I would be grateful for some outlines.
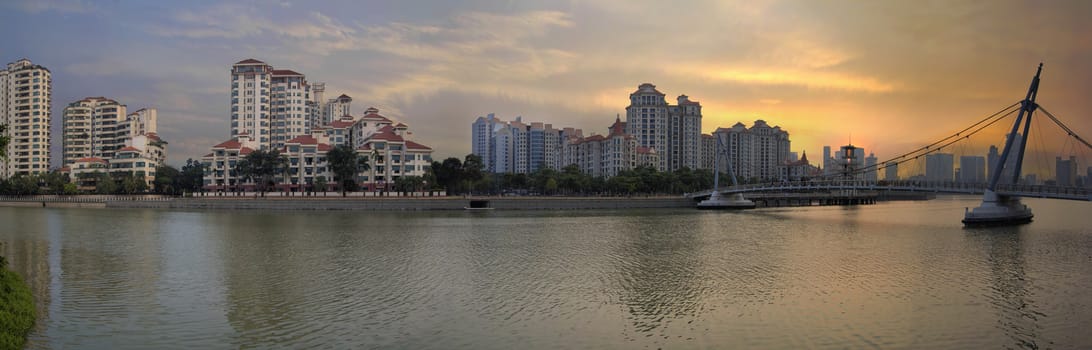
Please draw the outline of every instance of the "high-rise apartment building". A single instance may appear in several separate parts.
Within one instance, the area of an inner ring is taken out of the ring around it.
[[[1078,165],[1075,156],[1070,156],[1068,159],[1064,160],[1060,157],[1056,157],[1056,182],[1058,186],[1071,187],[1076,184],[1077,176],[1077,167]]]
[[[0,70],[0,123],[7,126],[6,135],[11,139],[6,150],[0,150],[6,154],[6,160],[0,157],[0,178],[7,178],[17,175],[35,174],[49,172],[50,156],[51,99],[52,85],[51,72],[45,67],[33,64],[29,59],[21,59],[6,65],[6,69]]]
[[[714,167],[716,153],[716,138],[710,134],[701,134],[701,160],[700,169],[713,169]]]
[[[347,95],[343,94],[338,97],[327,101],[323,108],[325,124],[339,119],[344,116],[351,115],[350,106],[351,106],[352,98]]]
[[[960,156],[959,172],[959,176],[957,180],[962,183],[985,183],[986,179],[985,175],[986,173],[986,158],[981,156]]]
[[[713,134],[721,143],[726,149],[727,158],[738,178],[745,179],[756,178],[762,180],[775,180],[779,175],[778,167],[787,164],[790,146],[789,133],[778,126],[770,127],[764,120],[756,120],[753,126],[749,128],[742,123],[738,123],[730,128],[718,128]],[[727,164],[718,163],[719,171],[727,171]]]
[[[324,106],[325,100],[324,102],[325,83],[320,82],[310,83],[311,96],[312,98],[307,102],[310,114],[309,128],[316,128],[324,126],[330,122],[325,119]]]
[[[144,108],[128,114],[126,105],[105,97],[88,97],[69,104],[63,111],[62,133],[64,138],[62,148],[63,166],[70,166],[81,158],[94,157],[109,160],[115,157],[115,153],[126,146],[132,139],[150,134],[154,135],[157,131],[157,110],[153,108]]]
[[[616,176],[619,172],[643,165],[655,166],[659,160],[654,149],[638,146],[637,142],[635,137],[626,133],[626,123],[617,118],[615,122],[608,128],[609,132],[606,136],[600,135],[594,135],[571,142],[565,146],[569,149],[567,153],[572,155],[571,164],[577,165],[583,173],[598,177],[609,177]]]
[[[307,134],[311,117],[310,105],[306,102],[311,100],[310,89],[303,74],[291,70],[277,69],[261,61],[253,59],[246,59],[233,65],[231,76],[231,137],[235,138],[241,133],[246,132],[261,147],[283,147],[285,141],[299,135]]]
[[[472,153],[481,157],[487,172],[498,173],[519,173],[530,174],[542,168],[560,169],[572,163],[565,154],[567,143],[584,137],[579,129],[568,128],[556,129],[550,124],[539,122],[524,123],[521,116],[510,122],[497,118],[493,114],[477,118],[472,125]]]
[[[887,162],[884,167],[885,175],[884,180],[889,181],[895,181],[899,180],[898,171],[898,162]]]
[[[671,105],[666,102],[664,93],[658,91],[653,84],[645,83],[638,86],[637,90],[630,94],[630,103],[627,107],[626,133],[635,136],[639,146],[656,149],[660,157],[658,170],[673,170],[685,167],[696,169],[701,167],[701,106],[698,101],[690,101],[687,95],[680,95],[677,99],[677,105]]]
[[[948,182],[953,181],[954,175],[954,155],[946,153],[935,153],[925,155],[926,167],[926,172],[925,177],[926,181]]]
[[[865,171],[864,174],[864,181],[874,182],[878,181],[878,174],[877,159],[874,153],[870,153],[864,160]]]

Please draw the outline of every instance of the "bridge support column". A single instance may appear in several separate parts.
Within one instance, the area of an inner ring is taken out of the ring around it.
[[[966,225],[1002,225],[1027,223],[1032,221],[1033,216],[1031,209],[1021,203],[1019,197],[1000,195],[990,190],[986,190],[984,195],[982,204],[978,207],[973,209],[967,209],[965,213],[965,218],[961,221]]]

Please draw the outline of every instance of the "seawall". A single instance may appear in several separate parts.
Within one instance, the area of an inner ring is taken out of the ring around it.
[[[562,210],[595,209],[668,208],[693,208],[696,204],[690,199],[675,197],[626,198],[622,197],[526,197],[514,198],[492,197],[446,197],[444,198],[385,198],[351,199],[339,198],[275,199],[263,198],[200,199],[190,198],[150,201],[106,201],[103,207],[110,208],[208,209],[234,210],[243,209],[282,210],[388,210],[392,211],[413,210],[462,210],[466,208],[483,206],[497,210]]]

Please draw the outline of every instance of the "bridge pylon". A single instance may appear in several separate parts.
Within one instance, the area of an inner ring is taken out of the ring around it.
[[[1038,106],[1035,102],[1037,95],[1042,69],[1041,62],[1036,74],[1033,78],[1026,97],[1021,103],[1020,111],[1010,133],[1007,135],[1006,144],[998,162],[991,171],[989,184],[984,192],[982,204],[978,207],[966,210],[965,217],[962,221],[965,225],[1003,225],[1022,224],[1030,222],[1034,216],[1029,208],[1020,202],[1020,197],[996,194],[997,186],[1007,162],[1008,157],[1015,153],[1017,158],[1012,173],[1012,184],[1018,183],[1021,175],[1022,163],[1032,117]],[[1022,121],[1024,122],[1023,136],[1017,142],[1016,137]]]

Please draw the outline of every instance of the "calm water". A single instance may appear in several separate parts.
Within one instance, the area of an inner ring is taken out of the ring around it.
[[[1014,228],[963,229],[959,223],[964,207],[978,204],[972,198],[944,198],[932,201],[884,203],[870,206],[765,209],[739,213],[671,210],[516,212],[237,212],[79,209],[0,208],[2,252],[30,282],[39,303],[39,323],[31,338],[31,348],[403,348],[408,349],[635,348],[1092,348],[1092,203],[1027,199],[1037,214],[1035,223]]]

